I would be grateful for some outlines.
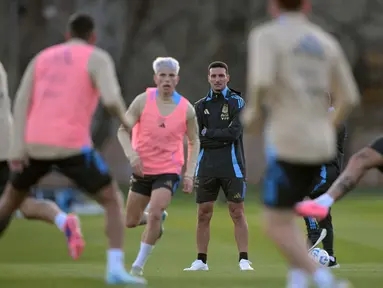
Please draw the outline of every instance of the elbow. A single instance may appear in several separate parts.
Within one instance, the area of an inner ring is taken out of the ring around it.
[[[112,112],[116,112],[121,110],[122,109],[120,108],[125,106],[125,104],[120,96],[116,94],[117,95],[111,96],[113,95],[109,95],[109,97],[105,97],[101,98],[102,102],[102,103],[106,109],[114,114],[116,114]]]
[[[103,104],[105,108],[109,111],[113,111],[117,110],[118,106],[119,103],[117,101],[111,100],[106,100],[108,101],[103,101]]]
[[[128,133],[124,128],[120,127],[118,130],[117,135],[118,140],[121,145],[123,145],[124,141],[124,140],[126,137],[130,137]]]
[[[351,101],[351,106],[354,107],[355,107],[359,106],[361,101],[359,95],[355,95],[351,100],[350,103]]]

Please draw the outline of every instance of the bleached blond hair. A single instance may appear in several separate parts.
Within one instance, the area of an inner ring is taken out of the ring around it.
[[[179,62],[174,58],[170,57],[157,57],[156,60],[153,61],[153,69],[155,74],[159,74],[158,73],[161,68],[168,68],[172,70],[178,75],[180,68]]]

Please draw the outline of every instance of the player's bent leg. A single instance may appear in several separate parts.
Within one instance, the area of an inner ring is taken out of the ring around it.
[[[60,210],[60,208],[54,202],[47,200],[39,200],[31,197],[27,197],[21,205],[19,209],[25,218],[29,220],[38,220],[43,221],[50,224],[55,224],[60,231],[64,232],[68,242],[69,253],[72,258],[76,260],[82,255],[85,244],[85,242],[82,235],[80,222],[78,217],[72,214],[68,215]]]
[[[9,226],[11,220],[14,213],[20,206],[28,194],[24,192],[20,192],[20,191],[15,189],[12,184],[9,183],[4,190],[2,195],[0,199],[0,234],[3,234],[8,226]]]
[[[146,225],[149,213],[148,211],[150,207],[150,205],[148,204],[145,209],[142,217],[140,221],[139,225]],[[168,216],[168,212],[165,210],[162,214],[161,228],[159,238],[161,238],[164,232],[164,223]],[[145,236],[144,233],[143,236]]]
[[[151,196],[148,211],[147,224],[143,233],[142,241],[140,246],[140,250],[138,254],[136,259],[132,265],[131,273],[135,275],[142,275],[144,266],[156,243],[161,233],[161,224],[163,217],[163,213],[167,208],[171,201],[172,197],[172,191],[168,188],[161,187],[153,190]]]
[[[331,286],[334,282],[333,276],[328,272],[326,268],[319,268],[318,266],[308,255],[305,241],[300,229],[295,222],[295,215],[292,209],[282,209],[264,208],[264,224],[266,231],[266,233],[276,245],[287,260],[289,267],[289,274],[293,274],[289,278],[290,284],[286,287],[296,287],[291,284],[293,283],[299,287],[308,287],[304,284],[308,282],[307,276],[311,274],[318,287],[334,287]]]
[[[135,277],[125,271],[123,246],[124,244],[124,227],[123,204],[122,196],[117,184],[113,183],[106,186],[100,190],[100,192],[94,194],[93,198],[105,209],[106,221],[106,232],[109,242],[109,249],[107,255],[107,269],[106,282],[111,285],[130,284],[147,284],[144,279]]]
[[[82,154],[59,160],[55,163],[59,167],[59,171],[71,179],[94,199],[104,208],[106,223],[105,228],[108,241],[107,262],[106,275],[105,279],[107,284],[112,285],[135,284],[146,284],[145,279],[134,277],[125,270],[124,255],[124,228],[123,201],[122,194],[118,186],[113,180],[109,173],[108,167],[98,153],[91,149],[84,149]]]
[[[147,195],[130,190],[128,196],[126,206],[126,219],[125,226],[128,228],[134,228],[140,225],[143,225],[147,223],[147,215],[144,215],[144,213],[145,209],[149,202],[150,198],[150,194],[148,195]]]
[[[49,161],[41,161],[34,159],[30,159],[28,165],[24,167],[21,171],[17,171],[10,176],[10,180],[3,192],[3,194],[0,200],[0,222],[5,223],[9,223],[9,219],[13,214],[22,204],[27,197],[31,187],[33,186],[43,177],[50,171],[51,165]],[[9,175],[9,169],[8,171],[8,177]]]

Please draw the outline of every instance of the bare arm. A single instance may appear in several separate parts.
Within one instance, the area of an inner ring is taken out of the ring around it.
[[[92,79],[95,85],[99,91],[101,96],[101,101],[111,115],[118,117],[122,124],[123,125],[127,126],[125,116],[126,106],[122,97],[120,87],[117,79],[115,67],[113,60],[107,52],[100,49],[95,49],[89,60],[88,67],[89,72]]]
[[[333,62],[332,84],[332,88],[333,106],[336,110],[332,113],[333,117],[333,121],[334,125],[339,126],[345,119],[354,107],[358,105],[360,100],[359,92],[349,64],[339,44],[336,44],[336,56]]]
[[[33,59],[28,65],[22,78],[21,82],[17,91],[13,109],[14,115],[14,128],[10,153],[10,160],[20,160],[26,158],[25,128],[27,119],[27,115],[31,97],[33,90],[34,72],[35,60]]]
[[[134,150],[131,143],[131,133],[134,126],[139,120],[146,102],[146,93],[142,93],[135,98],[129,107],[125,115],[129,127],[124,127],[126,126],[121,125],[118,130],[117,136],[126,156],[129,160],[131,165],[134,165],[137,160],[139,159],[137,154]]]
[[[262,108],[264,101],[264,99],[274,83],[276,72],[276,53],[273,45],[272,45],[270,36],[263,32],[258,30],[254,30],[249,34],[248,47],[248,77],[247,82],[249,99],[247,107],[245,109],[244,117],[243,121],[246,126],[252,130],[258,130],[259,127],[254,127],[256,122],[260,122],[261,125],[265,116]]]
[[[9,96],[8,87],[7,74],[2,64],[0,62],[0,113],[0,117],[3,122],[2,126],[4,130],[1,131],[3,137],[9,141],[9,144],[4,146],[8,150],[0,151],[1,155],[0,156],[4,155],[9,156],[9,149],[11,146],[13,127],[13,122],[11,108],[11,102]]]
[[[195,111],[192,105],[189,104],[187,115],[187,128],[188,146],[188,150],[187,167],[185,173],[185,177],[192,178],[194,177],[198,156],[200,148],[199,132],[198,123]]]

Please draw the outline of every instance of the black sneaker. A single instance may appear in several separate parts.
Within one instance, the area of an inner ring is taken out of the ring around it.
[[[337,262],[336,257],[330,257],[330,261],[328,267],[331,268],[340,268],[340,266]]]
[[[310,249],[309,248],[309,252],[313,250],[316,246],[318,246],[327,235],[327,230],[321,228],[315,231],[310,231],[309,236],[308,234],[309,243],[310,241],[309,246],[310,244],[312,245]]]

